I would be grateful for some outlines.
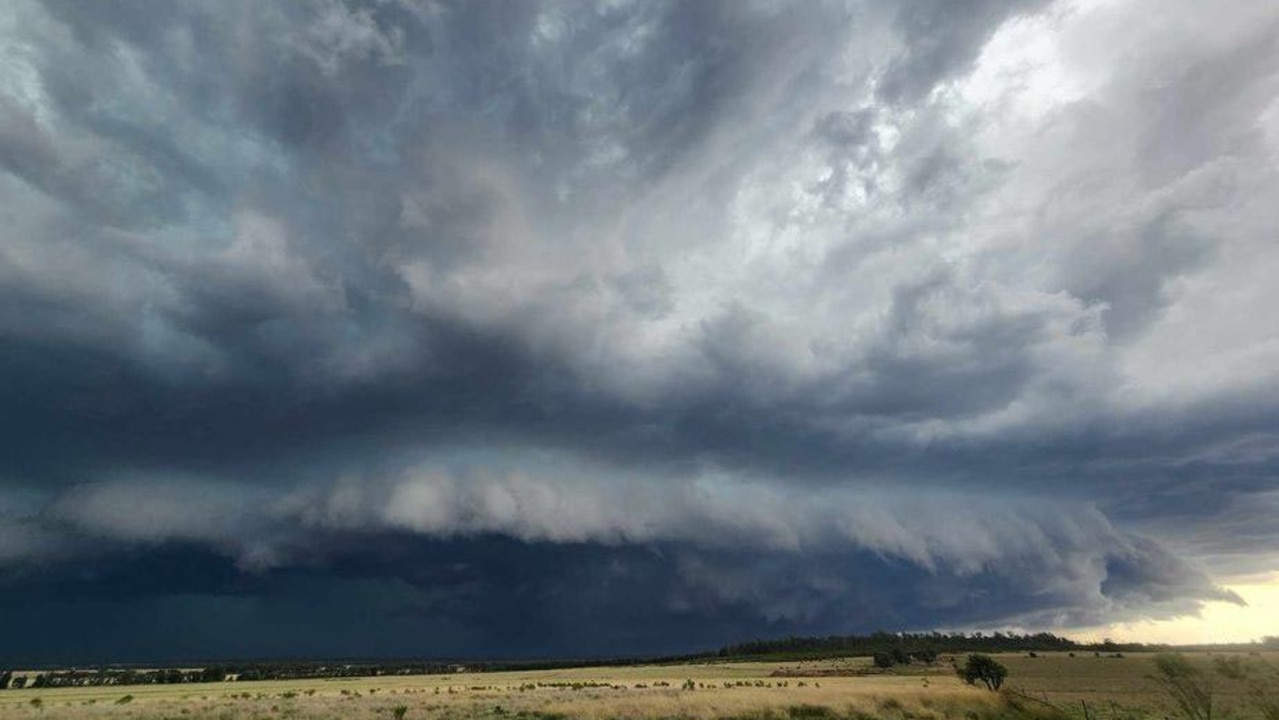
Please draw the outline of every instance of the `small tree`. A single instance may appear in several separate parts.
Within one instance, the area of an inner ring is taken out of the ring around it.
[[[980,654],[970,654],[964,666],[958,669],[958,674],[967,684],[974,685],[980,680],[990,691],[997,691],[1002,685],[1007,673],[1007,668],[989,656]]]
[[[885,669],[891,668],[894,664],[893,658],[889,653],[883,652],[877,652],[873,654],[872,660],[876,668]]]

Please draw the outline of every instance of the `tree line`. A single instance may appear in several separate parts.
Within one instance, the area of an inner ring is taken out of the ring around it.
[[[756,657],[765,656],[813,659],[842,656],[873,656],[880,653],[915,656],[930,653],[1060,651],[1102,651],[1106,652],[1135,651],[1153,647],[1139,644],[1120,644],[1108,640],[1101,643],[1083,644],[1046,632],[1021,634],[1009,632],[974,633],[893,633],[881,631],[866,635],[826,636],[804,636],[752,641],[723,647],[715,654],[721,658]]]
[[[0,670],[0,690],[29,688],[198,683],[261,680],[288,680],[321,678],[435,674],[457,672],[458,665],[446,663],[371,663],[349,664],[295,663],[275,663],[231,664],[192,669],[167,668],[143,669],[107,667],[38,671],[17,676],[10,670]]]

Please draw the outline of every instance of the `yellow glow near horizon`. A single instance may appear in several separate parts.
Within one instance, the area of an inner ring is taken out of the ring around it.
[[[1279,573],[1225,585],[1243,598],[1248,605],[1241,606],[1223,602],[1208,603],[1198,616],[1190,616],[1167,620],[1121,623],[1085,630],[1071,635],[1085,641],[1098,641],[1109,636],[1117,642],[1167,643],[1176,645],[1250,642],[1266,636],[1279,637]]]

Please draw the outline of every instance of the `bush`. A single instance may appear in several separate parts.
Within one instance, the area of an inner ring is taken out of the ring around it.
[[[917,661],[928,664],[932,664],[936,662],[939,654],[934,649],[929,648],[914,652],[912,655]]]
[[[400,705],[393,708],[392,713],[393,717],[397,720],[403,720],[407,712],[408,707],[404,705]]]
[[[829,708],[822,706],[804,704],[802,705],[796,705],[786,708],[787,715],[790,720],[830,720],[838,716]]]
[[[1241,657],[1235,656],[1219,657],[1214,658],[1214,667],[1217,673],[1227,678],[1234,680],[1243,680],[1246,674],[1246,668]]]
[[[1007,668],[989,656],[980,654],[970,654],[964,666],[957,669],[959,675],[967,684],[974,685],[980,680],[990,691],[996,691],[1001,687],[1007,675]]]
[[[890,654],[883,652],[875,652],[872,657],[875,667],[885,669],[891,668],[894,664],[893,658]]]
[[[1176,654],[1164,654],[1156,657],[1154,663],[1158,674],[1151,678],[1166,692],[1181,714],[1188,720],[1211,720],[1213,705],[1211,678],[1205,679],[1199,669],[1195,667],[1183,656]]]

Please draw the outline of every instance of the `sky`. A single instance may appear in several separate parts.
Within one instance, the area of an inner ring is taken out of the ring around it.
[[[760,637],[896,630],[1016,628],[1163,642],[1245,641],[1279,632],[1279,3],[1182,0],[928,0],[613,2],[94,2],[11,0],[0,7],[0,663],[292,657],[569,657],[687,652]]]

